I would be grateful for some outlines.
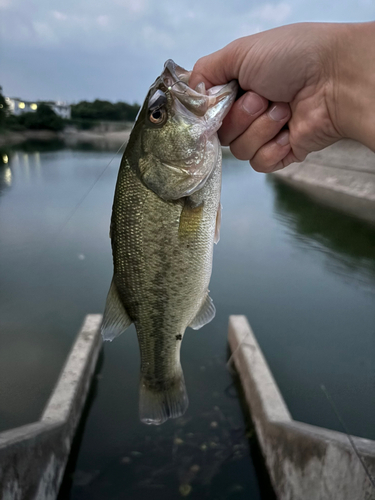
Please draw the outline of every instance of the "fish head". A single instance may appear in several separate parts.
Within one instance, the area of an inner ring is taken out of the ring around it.
[[[129,140],[129,148],[133,150],[134,164],[143,183],[164,200],[174,200],[190,195],[202,188],[217,164],[220,153],[220,145],[217,135],[217,131],[235,99],[238,86],[235,81],[206,90],[203,83],[192,89],[188,85],[191,73],[178,66],[171,60],[167,60],[162,73],[150,88]]]

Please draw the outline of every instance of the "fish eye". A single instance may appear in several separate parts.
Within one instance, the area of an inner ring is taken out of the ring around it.
[[[156,109],[150,113],[149,118],[150,122],[154,124],[160,124],[165,122],[167,115],[166,110],[162,108],[157,108],[159,109]]]

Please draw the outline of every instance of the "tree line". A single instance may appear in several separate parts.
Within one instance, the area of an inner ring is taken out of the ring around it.
[[[96,99],[94,102],[83,101],[71,106],[71,115],[72,119],[95,120],[124,121],[134,122],[140,107],[137,103],[131,104],[123,102],[112,103],[108,101]]]
[[[99,121],[122,121],[133,122],[135,119],[140,107],[137,103],[131,104],[124,102],[110,103],[112,102],[97,99],[93,102],[83,101],[71,106],[71,119],[64,119],[57,115],[48,104],[40,103],[35,112],[28,112],[15,116],[9,112],[9,107],[3,95],[1,85],[0,87],[0,129],[19,131],[26,129],[47,129],[57,131],[61,130],[67,125],[75,125],[79,128],[89,129]]]

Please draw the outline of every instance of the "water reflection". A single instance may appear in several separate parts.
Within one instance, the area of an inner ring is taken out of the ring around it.
[[[32,153],[36,152],[40,153],[53,152],[69,149],[70,150],[86,152],[92,151],[113,152],[117,151],[123,140],[112,141],[114,140],[107,140],[104,138],[97,138],[93,140],[89,139],[84,140],[65,140],[61,139],[47,140],[28,140],[7,149],[9,156],[9,151],[15,151],[28,153]]]
[[[0,196],[7,189],[11,187],[12,183],[12,172],[9,166],[7,165],[1,165],[0,163]]]
[[[5,147],[0,147],[0,196],[3,191],[7,188],[11,187],[12,181],[12,173],[9,167],[11,158],[11,154],[9,148]]]
[[[287,226],[288,232],[298,244],[307,250],[314,250],[324,255],[326,268],[344,278],[353,281],[375,294],[375,232],[373,227],[363,222],[312,201],[308,197],[276,179],[272,177],[269,181],[272,185],[275,193],[274,208],[275,216],[283,225]]]
[[[66,148],[66,145],[64,141],[59,139],[52,140],[28,140],[21,143],[13,146],[12,149],[14,151],[27,153],[42,152],[52,152],[61,150]]]
[[[7,165],[9,162],[10,151],[8,147],[6,147],[0,146],[0,166],[3,165]]]

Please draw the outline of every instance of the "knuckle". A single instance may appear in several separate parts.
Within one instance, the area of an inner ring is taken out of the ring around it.
[[[264,173],[268,173],[272,172],[280,161],[280,158],[275,157],[275,151],[271,148],[266,148],[259,150],[251,162],[252,167],[257,171],[260,171]],[[257,168],[261,168],[261,170],[257,170]],[[255,169],[254,167],[255,164]]]
[[[293,141],[297,144],[299,144],[305,141],[308,134],[308,128],[305,123],[301,120],[297,121],[299,122],[295,122],[291,123],[291,127],[293,132],[292,137],[293,137]]]
[[[290,142],[295,159],[294,162],[302,162],[306,157],[308,153],[311,148],[313,131],[311,125],[307,121],[303,120],[299,120],[297,121],[291,122],[289,127],[290,131]]]
[[[236,141],[234,143],[230,144],[230,149],[233,155],[238,159],[243,161],[245,160],[249,160],[251,157],[251,155],[247,149],[241,145],[237,144]]]
[[[264,165],[261,164],[263,163],[256,161],[258,160],[253,159],[249,161],[249,162],[254,171],[255,171],[259,173],[265,173]]]

